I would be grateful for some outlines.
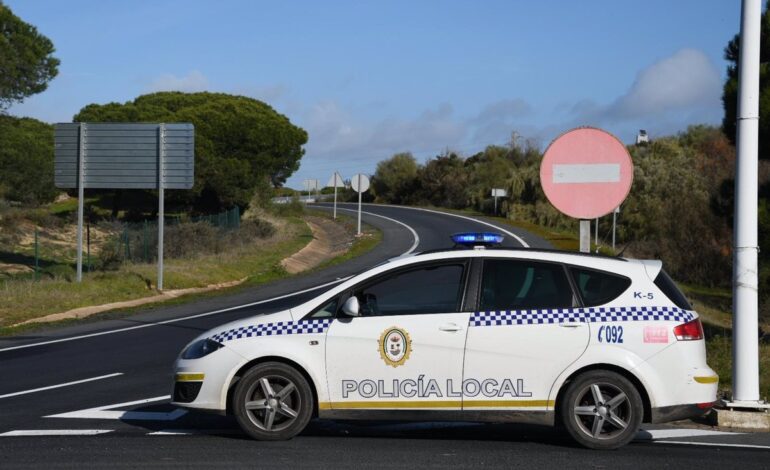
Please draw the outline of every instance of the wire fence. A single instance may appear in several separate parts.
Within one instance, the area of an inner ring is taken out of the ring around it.
[[[104,222],[97,224],[85,224],[83,238],[83,265],[84,271],[108,270],[115,269],[125,262],[142,263],[149,263],[157,261],[158,227],[157,219],[138,222]],[[224,242],[223,232],[239,231],[241,224],[240,207],[236,206],[231,209],[215,214],[195,216],[180,214],[165,217],[164,255],[170,258],[185,256],[200,251],[216,251]],[[51,243],[36,226],[34,236],[34,279],[39,280],[44,272],[49,272]],[[66,262],[57,264],[70,264]]]

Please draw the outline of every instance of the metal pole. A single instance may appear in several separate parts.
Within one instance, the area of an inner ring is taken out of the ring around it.
[[[734,231],[733,298],[733,401],[738,402],[759,404],[758,321],[758,141],[760,42],[762,0],[744,0],[742,7],[740,53],[738,68],[739,76],[735,212]]]
[[[337,195],[336,174],[335,172],[334,181],[334,202],[333,217],[336,221],[337,209]]]
[[[580,244],[580,252],[589,253],[590,251],[590,220],[580,220],[580,232],[579,236]]]
[[[79,129],[78,166],[78,197],[77,220],[77,253],[76,282],[82,282],[83,240],[84,189],[84,176],[85,156],[86,123],[80,123]]]
[[[596,218],[595,225],[595,241],[596,251],[598,254],[598,249],[599,245],[598,241],[599,225],[599,218]]]
[[[35,275],[34,277],[35,281],[39,281],[39,233],[37,225],[35,228]]]
[[[361,236],[361,214],[362,206],[361,175],[360,172],[357,176],[358,180],[358,216],[357,235]]]
[[[86,242],[87,250],[87,260],[88,270],[90,273],[92,269],[91,265],[90,248],[91,243],[90,236],[90,223],[88,223],[86,229],[86,234],[87,244]]]
[[[616,222],[617,210],[613,210],[613,219],[612,240],[612,247],[613,251],[615,250],[616,240]]]
[[[148,255],[147,234],[147,221],[145,218],[144,222],[143,231],[143,261],[146,262],[148,261]]]
[[[157,289],[163,291],[163,245],[164,223],[164,181],[165,177],[164,170],[165,142],[165,124],[161,123],[159,127],[158,172],[158,188],[159,192],[158,211],[158,260]]]
[[[494,215],[497,215],[497,197],[495,194],[494,199]]]

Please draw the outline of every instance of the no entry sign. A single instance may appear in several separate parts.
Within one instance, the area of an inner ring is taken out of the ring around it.
[[[566,215],[580,219],[593,219],[610,213],[618,207],[627,196],[630,190],[633,178],[633,166],[631,158],[625,146],[613,135],[600,129],[586,127],[571,130],[558,137],[550,144],[545,153],[540,168],[541,184],[546,196],[553,206]]]

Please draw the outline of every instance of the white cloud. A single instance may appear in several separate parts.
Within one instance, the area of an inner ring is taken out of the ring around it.
[[[178,77],[172,74],[163,74],[153,80],[146,88],[149,92],[166,91],[199,92],[207,90],[209,86],[208,80],[199,70],[194,70],[189,72],[186,76]]]
[[[682,49],[673,55],[657,62],[640,72],[628,92],[617,100],[610,109],[611,113],[621,117],[631,118],[685,109],[707,107],[719,104],[721,93],[721,80],[719,71],[703,52],[692,49]]]

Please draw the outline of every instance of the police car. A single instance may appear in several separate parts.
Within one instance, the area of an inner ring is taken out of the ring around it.
[[[455,243],[479,249],[453,249],[400,257],[351,278],[313,299],[288,310],[235,321],[202,334],[182,351],[175,365],[174,405],[233,414],[244,431],[257,440],[286,440],[301,432],[312,417],[336,419],[502,422],[538,423],[562,426],[580,445],[598,449],[618,448],[632,440],[641,423],[678,420],[704,414],[716,400],[718,376],[707,364],[703,330],[697,314],[657,261],[637,260],[544,250],[490,248],[503,237],[489,232],[453,235]]]

